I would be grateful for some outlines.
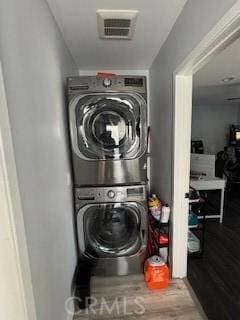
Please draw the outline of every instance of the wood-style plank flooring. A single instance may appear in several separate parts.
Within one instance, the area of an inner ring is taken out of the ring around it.
[[[236,189],[234,193],[226,192],[223,224],[221,226],[218,221],[213,221],[207,220],[206,230],[205,251],[202,259],[189,260],[188,265],[188,279],[200,302],[209,320],[236,320],[240,319],[240,191]],[[216,202],[218,195],[214,191],[210,196],[212,201]],[[213,210],[208,207],[207,210]]]
[[[104,320],[160,320],[200,320],[204,319],[200,312],[183,280],[172,280],[167,289],[157,290],[153,291],[146,288],[142,274],[133,276],[119,277],[101,278],[93,277],[91,283],[91,288],[92,304],[89,309],[80,311],[75,316],[75,320],[99,319]]]

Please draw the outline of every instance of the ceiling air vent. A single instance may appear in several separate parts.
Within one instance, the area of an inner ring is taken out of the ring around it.
[[[100,38],[105,39],[132,39],[135,28],[138,11],[132,10],[97,10],[98,29]]]

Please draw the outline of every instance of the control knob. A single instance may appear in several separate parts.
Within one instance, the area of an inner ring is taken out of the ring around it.
[[[115,196],[115,192],[113,190],[109,190],[107,193],[107,196],[111,199],[113,199]]]
[[[106,87],[110,87],[112,83],[111,79],[107,78],[106,77],[103,81],[103,86]]]

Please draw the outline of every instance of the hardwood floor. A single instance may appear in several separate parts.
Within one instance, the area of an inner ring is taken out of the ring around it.
[[[92,304],[87,311],[81,310],[75,316],[74,320],[85,320],[90,319],[113,320],[200,320],[204,319],[194,301],[184,281],[179,279],[171,281],[167,289],[153,291],[146,288],[142,274],[133,276],[102,278],[98,278],[94,277],[91,282],[91,288]]]
[[[227,192],[225,197],[224,218],[222,226],[216,221],[207,220],[206,228],[205,251],[202,259],[188,260],[188,279],[200,302],[209,320],[236,320],[240,319],[240,191],[236,190],[233,193]],[[215,191],[210,196],[212,201],[217,202],[217,195]],[[212,210],[210,207],[205,210]]]

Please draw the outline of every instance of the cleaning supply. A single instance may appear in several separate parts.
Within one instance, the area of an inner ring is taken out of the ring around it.
[[[161,221],[161,223],[168,223],[170,214],[170,208],[168,204],[164,204],[166,205],[162,206]]]
[[[168,234],[161,230],[160,229],[159,239],[158,241],[160,245],[163,244],[168,244],[169,239],[168,238]]]
[[[161,203],[159,199],[157,198],[156,194],[151,194],[153,195],[149,198],[148,202],[148,206],[150,211],[152,215],[156,220],[160,221],[161,213]]]
[[[165,288],[168,286],[169,280],[169,270],[166,264],[160,256],[154,255],[146,260],[144,266],[144,275],[146,284],[149,289],[160,289]]]
[[[198,218],[197,214],[192,211],[190,211],[188,218],[188,226],[190,227],[194,227],[198,226]]]
[[[196,235],[191,231],[189,229],[188,234],[188,252],[190,253],[199,252],[200,250],[200,241]]]

